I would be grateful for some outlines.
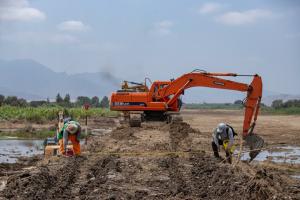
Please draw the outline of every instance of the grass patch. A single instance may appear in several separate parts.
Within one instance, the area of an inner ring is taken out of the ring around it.
[[[184,104],[184,108],[189,109],[223,109],[236,110],[243,109],[243,105],[234,104],[228,103],[204,103],[202,104],[193,103],[189,104]]]
[[[9,132],[0,132],[0,137],[6,137],[4,136],[13,137],[17,137],[19,139],[44,139],[48,137],[53,137],[55,133],[54,131],[44,130],[40,130],[31,132],[27,132],[20,130],[19,131]]]
[[[12,137],[16,137],[18,139],[44,139],[48,137],[54,137],[56,133],[56,131],[44,130],[38,130],[27,132],[23,130],[17,130],[19,131],[7,132],[0,132],[0,138]],[[80,139],[84,139],[85,137],[85,133],[83,132],[81,132]],[[91,134],[90,130],[89,132],[88,130],[88,135]]]
[[[36,107],[38,108],[30,107],[21,107],[5,106],[1,106],[0,109],[0,120],[25,120],[30,122],[41,123],[57,119],[58,113],[59,111],[63,110],[66,115],[78,120],[80,119],[84,119],[86,115],[89,117],[111,117],[118,116],[118,112],[114,111],[110,111],[109,109],[99,108],[92,108],[88,110],[87,111],[81,108],[68,108],[68,109],[60,107]]]
[[[300,115],[300,107],[294,107],[282,108],[276,109],[269,107],[264,107],[261,109],[261,113],[264,114],[282,115]]]
[[[244,109],[243,105],[232,104],[228,103],[206,103],[202,104],[186,104],[185,103],[184,108],[189,109],[215,109],[234,110],[240,110]],[[263,106],[261,106],[261,110],[260,110],[262,114],[277,115],[300,115],[300,107],[294,107],[280,108],[276,109],[271,107]]]

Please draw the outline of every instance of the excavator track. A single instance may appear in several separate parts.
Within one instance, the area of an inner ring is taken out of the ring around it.
[[[166,117],[167,115],[166,119],[167,123],[175,123],[182,122],[183,120],[183,119],[179,112],[173,112],[175,113],[171,112],[167,112],[169,113],[166,113]]]
[[[130,113],[129,123],[130,127],[141,127],[142,117],[143,116],[139,113]]]

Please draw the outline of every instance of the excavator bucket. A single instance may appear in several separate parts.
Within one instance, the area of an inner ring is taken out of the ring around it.
[[[247,136],[246,136],[245,140],[247,145],[250,147],[250,151],[249,155],[250,157],[250,161],[248,162],[250,162],[260,153],[261,149],[262,148],[264,144],[264,140],[259,136],[256,134],[251,134]]]

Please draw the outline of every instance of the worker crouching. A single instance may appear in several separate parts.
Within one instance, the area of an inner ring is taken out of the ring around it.
[[[233,162],[232,161],[232,155],[234,151],[235,147],[234,142],[234,136],[237,135],[232,127],[224,123],[220,123],[214,131],[212,135],[213,139],[212,143],[212,147],[214,154],[215,157],[220,158],[219,154],[220,148],[221,144],[222,145],[226,153],[226,158],[229,163]]]
[[[59,133],[58,136],[60,148],[59,147],[61,155],[66,155],[68,142],[70,140],[72,143],[73,147],[73,151],[75,155],[80,155],[81,152],[80,147],[80,141],[81,127],[79,123],[75,121],[69,121],[65,123],[62,129]]]

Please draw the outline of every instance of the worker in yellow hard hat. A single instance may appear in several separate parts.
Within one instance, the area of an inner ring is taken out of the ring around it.
[[[214,130],[212,135],[213,139],[212,143],[212,147],[214,154],[215,157],[220,158],[219,154],[220,148],[221,144],[222,145],[226,153],[226,157],[228,162],[231,163],[232,161],[232,155],[235,149],[234,140],[234,136],[238,135],[230,125],[224,123],[220,123]]]
[[[73,151],[75,155],[80,155],[81,152],[80,147],[80,141],[81,127],[79,123],[75,121],[67,121],[64,125],[62,129],[58,134],[58,136],[60,148],[59,148],[61,155],[66,155],[66,151],[68,143],[68,141],[69,139],[72,143],[73,147]]]

